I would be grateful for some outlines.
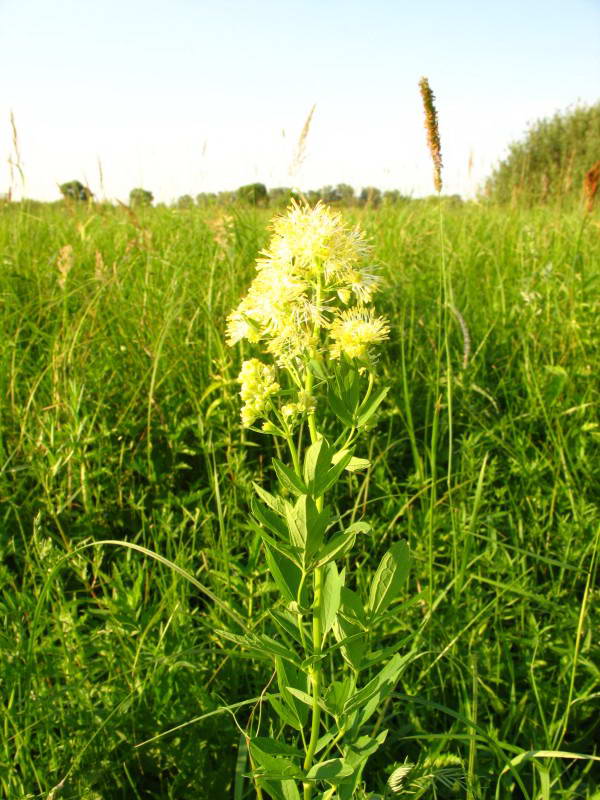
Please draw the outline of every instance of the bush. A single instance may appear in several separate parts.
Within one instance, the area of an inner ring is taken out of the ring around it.
[[[152,192],[149,191],[142,188],[135,188],[130,191],[129,198],[130,206],[151,206],[154,199]]]
[[[237,191],[237,197],[240,201],[252,204],[253,205],[267,205],[268,199],[267,187],[262,183],[253,183],[239,187]]]
[[[484,195],[494,202],[533,205],[561,201],[567,198],[577,200],[581,197],[583,181],[586,173],[600,157],[600,103],[588,107],[580,106],[538,121],[531,126],[524,139],[510,144],[508,155],[496,168],[485,184]]]
[[[59,186],[59,188],[65,200],[82,201],[88,201],[94,196],[90,189],[77,180],[72,180],[74,181],[66,182]]]

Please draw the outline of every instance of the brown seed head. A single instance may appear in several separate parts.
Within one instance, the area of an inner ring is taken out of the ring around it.
[[[431,89],[427,78],[423,77],[419,82],[419,86],[423,102],[425,114],[425,126],[427,133],[427,142],[434,166],[434,186],[436,191],[440,194],[442,187],[441,169],[442,165],[441,148],[438,123],[437,112],[435,105],[435,97]]]

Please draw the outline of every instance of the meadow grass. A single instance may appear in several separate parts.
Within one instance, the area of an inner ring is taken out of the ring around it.
[[[249,286],[258,250],[266,243],[269,212],[255,209],[183,210],[5,204],[0,210],[2,333],[0,341],[1,474],[0,797],[55,797],[94,800],[253,797],[244,745],[236,722],[269,732],[270,711],[258,702],[222,713],[219,708],[260,696],[271,675],[213,632],[228,625],[228,610],[242,616],[254,630],[267,629],[275,592],[266,577],[247,512],[254,479],[269,487],[272,442],[240,429],[237,376],[240,356],[224,347],[224,321]],[[367,475],[349,475],[337,508],[348,521],[368,514],[376,532],[355,555],[357,581],[366,585],[386,545],[407,538],[414,558],[410,581],[385,640],[416,643],[426,654],[407,669],[395,693],[378,713],[391,734],[369,769],[369,784],[382,790],[394,764],[457,755],[466,764],[468,798],[599,798],[600,766],[591,760],[525,756],[533,749],[595,754],[600,733],[599,552],[599,314],[600,240],[597,220],[575,211],[511,210],[467,204],[458,208],[412,203],[396,207],[346,211],[369,233],[386,281],[377,307],[390,317],[392,330],[379,365],[391,390],[362,453],[373,462]],[[201,591],[167,567],[130,549],[91,543],[109,538],[152,549],[196,577]],[[57,263],[67,244],[73,249],[62,287]],[[441,786],[436,797],[466,796]]]

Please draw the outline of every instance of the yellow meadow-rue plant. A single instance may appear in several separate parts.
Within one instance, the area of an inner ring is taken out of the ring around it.
[[[371,721],[413,654],[398,655],[396,645],[384,646],[377,635],[409,572],[408,546],[398,541],[386,552],[372,578],[368,598],[350,588],[349,555],[357,537],[371,534],[367,521],[355,522],[345,529],[325,498],[346,472],[369,468],[368,460],[354,456],[355,445],[388,392],[377,383],[377,346],[390,336],[388,323],[371,305],[380,283],[364,233],[345,224],[341,216],[320,203],[315,207],[294,203],[286,214],[273,220],[271,241],[256,262],[256,276],[244,298],[228,318],[228,343],[233,346],[243,338],[254,345],[258,356],[244,361],[240,372],[242,425],[286,441],[290,462],[272,459],[280,490],[276,495],[255,484],[252,525],[262,541],[266,563],[281,600],[270,610],[274,634],[240,636],[224,630],[220,633],[260,657],[273,662],[278,687],[266,695],[277,720],[270,736],[248,731],[248,743],[256,795],[281,800],[349,800],[369,796],[361,778],[367,760],[383,743],[387,734]]]

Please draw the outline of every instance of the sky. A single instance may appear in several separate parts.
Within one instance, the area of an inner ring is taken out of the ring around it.
[[[426,75],[437,99],[444,168],[444,193],[471,196],[514,140],[524,137],[529,124],[579,103],[590,104],[600,101],[600,0],[422,0],[101,0],[0,0],[0,192],[50,201],[60,197],[57,184],[76,179],[88,185],[98,198],[126,201],[133,186],[149,189],[157,201],[169,202],[182,195],[233,189],[250,182],[307,189],[345,182],[355,187],[376,186],[416,196],[432,193],[432,170],[426,145],[418,81]],[[302,163],[296,164],[299,136],[312,106],[314,110]],[[11,118],[17,131],[17,156]]]

